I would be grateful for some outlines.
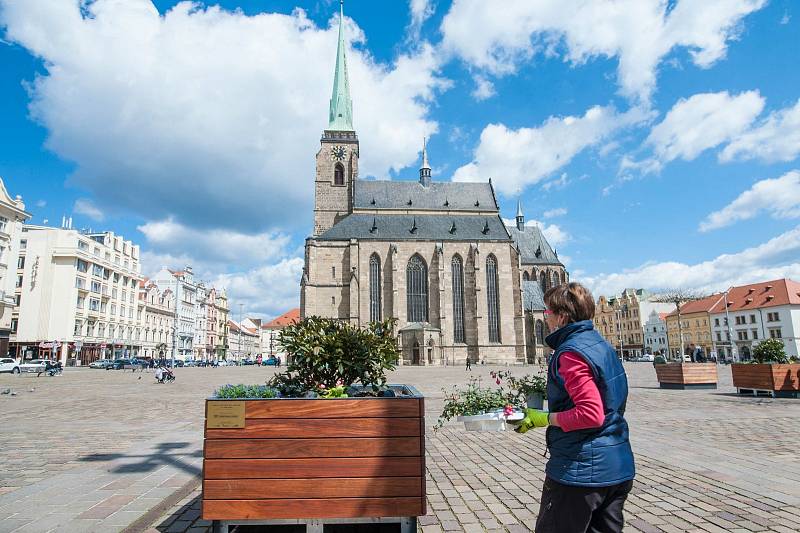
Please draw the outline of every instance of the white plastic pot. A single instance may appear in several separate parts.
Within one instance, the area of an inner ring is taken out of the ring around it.
[[[510,416],[504,416],[503,409],[493,412],[469,416],[461,416],[457,417],[457,421],[464,422],[466,431],[484,431],[497,432],[513,430],[514,426],[506,422],[517,421],[524,419],[524,414],[516,409]]]

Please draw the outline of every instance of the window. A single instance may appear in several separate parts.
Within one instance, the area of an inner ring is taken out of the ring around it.
[[[381,283],[380,262],[379,258],[375,253],[370,257],[369,266],[369,272],[370,308],[370,322],[376,322],[381,320]]]
[[[89,249],[89,245],[85,242],[79,239],[78,242],[78,248],[81,250],[87,250]]]
[[[102,323],[100,323],[98,327],[98,337],[104,337],[105,335],[105,325]]]
[[[497,262],[493,255],[488,255],[486,262],[486,272],[488,315],[489,342],[500,342],[499,311]]]
[[[92,272],[93,276],[102,277],[103,275],[103,269],[100,265],[94,264],[92,266]]]
[[[770,338],[782,338],[782,333],[781,328],[770,328],[769,333],[770,331]]]
[[[83,309],[85,305],[85,297],[81,295],[80,294],[77,298],[76,308],[79,309]]]
[[[23,277],[22,275],[18,275],[15,287],[17,288],[21,288],[23,284]]]
[[[523,274],[523,280],[525,281],[529,281],[530,279],[529,275],[527,271],[524,271]]]
[[[742,341],[743,340],[748,340],[748,338],[747,331],[745,330],[741,331],[737,331],[738,340]]]
[[[16,294],[14,299],[16,308],[17,307],[19,307],[21,302],[21,294]]]
[[[539,275],[540,286],[541,288],[542,293],[546,292],[547,288],[546,278],[545,273],[544,271],[541,271]]]
[[[750,323],[756,323],[756,316],[753,314],[751,314],[750,317]]]
[[[20,250],[24,250],[27,249],[27,239],[22,239],[20,242]]]
[[[718,327],[719,326],[720,326],[719,318],[715,318],[714,323],[714,325]]]
[[[464,289],[463,262],[459,255],[455,255],[452,259],[451,264],[453,303],[454,341],[460,343],[465,343],[465,329],[464,310],[465,306],[464,297]]]
[[[334,170],[334,185],[344,185],[344,166],[340,163],[336,163]]]
[[[716,340],[719,342],[723,341],[722,340],[721,334],[720,332],[716,332]]]
[[[81,320],[77,320],[75,321],[74,330],[74,335],[81,335],[82,333],[82,322]]]
[[[20,269],[24,269],[25,263],[25,256],[19,256],[18,259],[18,263],[17,268]]]
[[[427,268],[422,258],[418,255],[414,255],[410,259],[407,266],[407,306],[408,322],[428,322],[428,299]]]
[[[101,301],[101,304],[100,309],[101,313],[105,313],[107,309],[107,302],[105,301]]]
[[[91,284],[91,291],[96,293],[100,293],[101,291],[101,287],[100,282],[96,281],[92,281]]]
[[[7,232],[7,227],[9,219],[5,217],[0,216],[0,231],[5,232]]]
[[[110,307],[110,313],[112,316],[116,315],[116,304],[114,304],[112,303]]]
[[[118,283],[120,280],[120,274],[118,273],[114,273],[113,275],[113,279],[114,283]]]
[[[16,318],[12,318],[11,321],[11,333],[16,333],[18,329],[18,319]]]
[[[78,277],[76,277],[75,283],[75,287],[79,289],[84,289],[85,287],[85,282],[84,278]]]
[[[90,311],[98,312],[100,307],[100,303],[98,299],[92,298],[89,301],[89,307]]]
[[[754,340],[758,340],[758,331],[757,329],[753,329],[752,331],[751,329],[752,337]]]
[[[76,264],[77,269],[79,272],[86,273],[88,270],[88,264],[85,260],[77,259]]]
[[[779,314],[778,312],[771,312],[767,314],[767,321],[772,322],[780,321]]]

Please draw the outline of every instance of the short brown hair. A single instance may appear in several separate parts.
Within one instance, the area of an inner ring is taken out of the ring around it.
[[[546,305],[553,313],[566,315],[571,323],[586,320],[590,320],[594,317],[595,311],[595,305],[593,297],[590,291],[579,283],[571,282],[567,284],[561,284],[550,288],[544,295],[544,301]]]

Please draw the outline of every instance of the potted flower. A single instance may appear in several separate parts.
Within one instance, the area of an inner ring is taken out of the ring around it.
[[[393,369],[398,354],[391,321],[371,324],[363,329],[335,319],[309,317],[284,329],[278,340],[290,357],[288,370],[273,377],[265,386],[229,385],[217,390],[215,396],[206,401],[202,518],[227,526],[246,520],[305,520],[346,519],[354,522],[379,520],[383,517],[414,517],[426,514],[424,427],[424,398],[411,386],[386,384],[386,372]]]
[[[455,386],[451,390],[443,389],[445,400],[442,412],[433,430],[439,430],[445,422],[454,418],[458,421],[463,422],[467,431],[505,431],[511,429],[506,423],[521,420],[524,416],[523,410],[525,397],[519,390],[511,389],[506,389],[502,382],[509,374],[490,372],[491,376],[497,387],[483,387],[481,378],[471,378],[465,388],[459,388]]]
[[[774,397],[797,397],[800,390],[800,362],[787,356],[783,342],[779,339],[770,338],[761,342],[753,350],[753,361],[749,363],[735,363],[731,365],[732,370],[733,384],[739,393],[756,394],[760,391],[767,391]]]
[[[512,394],[513,404],[516,405],[521,403],[525,404],[528,408],[543,409],[544,400],[546,399],[546,388],[547,382],[546,378],[543,374],[541,368],[538,374],[527,374],[520,377],[515,377],[510,371],[490,372],[491,376],[496,379],[506,380]]]

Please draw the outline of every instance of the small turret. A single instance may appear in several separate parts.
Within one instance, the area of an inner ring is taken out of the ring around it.
[[[428,162],[426,145],[426,141],[427,140],[423,139],[422,165],[419,171],[420,178],[419,179],[420,183],[425,187],[429,186],[431,182],[431,169]]]
[[[524,216],[522,212],[521,206],[521,202],[519,199],[518,201],[516,219],[516,226],[519,231],[524,231]]]

